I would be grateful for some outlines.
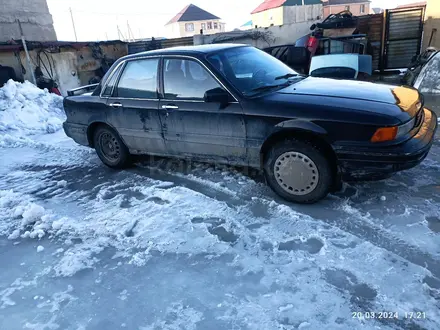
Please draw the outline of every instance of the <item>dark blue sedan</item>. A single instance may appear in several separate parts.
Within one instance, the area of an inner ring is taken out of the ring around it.
[[[113,168],[122,168],[130,165],[131,155],[144,154],[185,158],[206,162],[215,162],[263,169],[268,183],[276,193],[288,200],[300,203],[313,203],[325,197],[329,192],[338,188],[342,180],[363,180],[382,179],[395,172],[413,167],[422,161],[430,150],[437,125],[436,115],[424,107],[422,96],[415,89],[360,82],[307,77],[297,73],[283,63],[262,51],[249,46],[222,44],[164,49],[126,56],[118,60],[91,93],[81,94],[81,89],[70,91],[64,102],[67,120],[64,124],[65,133],[80,144],[95,148],[103,163]]]

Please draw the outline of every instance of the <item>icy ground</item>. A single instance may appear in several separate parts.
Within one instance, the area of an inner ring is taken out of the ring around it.
[[[440,140],[438,135],[430,156],[420,166],[381,182],[346,185],[343,191],[316,205],[298,206],[279,199],[264,184],[260,174],[229,167],[216,167],[167,159],[141,159],[133,169],[117,172],[104,167],[92,150],[78,146],[60,131],[55,118],[62,119],[53,96],[41,95],[38,100],[48,97],[39,107],[41,114],[32,130],[18,125],[0,131],[0,330],[23,329],[106,329],[262,329],[440,329]],[[353,312],[398,312],[399,319],[353,319]],[[27,116],[20,113],[12,120],[0,111],[0,121],[11,123]],[[24,109],[35,101],[24,101],[14,110]],[[45,134],[44,127],[56,127],[57,133]],[[420,311],[418,320],[404,317]]]

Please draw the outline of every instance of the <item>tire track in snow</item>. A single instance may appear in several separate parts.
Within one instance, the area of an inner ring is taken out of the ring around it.
[[[60,167],[53,165],[49,166],[24,166],[20,169],[31,173],[42,171],[43,177],[39,179],[47,183],[49,179],[68,181],[67,189],[75,191],[84,191],[86,196],[91,199],[95,198],[101,185],[108,183],[108,179],[113,177],[113,182],[130,178],[130,173],[154,180],[171,182],[177,186],[183,186],[218,201],[223,202],[230,207],[235,209],[249,205],[253,197],[238,191],[235,195],[230,193],[230,190],[209,181],[209,176],[205,177],[194,176],[190,167],[188,174],[163,170],[158,166],[135,167],[125,171],[117,172],[101,167]],[[341,219],[341,212],[336,212],[335,208],[340,209],[346,201],[337,200],[323,202],[326,213],[330,216],[322,217],[322,210],[316,208],[317,204],[311,207],[294,205],[278,198],[277,196],[272,196],[277,204],[289,207],[292,211],[302,213],[353,235],[376,246],[384,249],[414,264],[427,269],[436,277],[440,279],[440,260],[435,259],[430,254],[423,251],[394,236],[391,232],[362,219],[362,215],[346,216]],[[266,208],[269,201],[267,194],[273,194],[268,190],[257,196],[268,203],[254,201],[254,204],[262,203],[261,208]],[[39,187],[29,192],[39,198],[56,198],[57,194],[48,196],[40,195],[41,191]],[[74,178],[82,178],[89,174],[95,183],[91,184],[81,180],[75,183]],[[29,187],[28,182],[18,186],[26,191],[25,186]],[[249,179],[251,185],[257,185],[255,181]],[[56,185],[56,181],[52,184]]]
[[[431,255],[395,236],[389,231],[379,226],[373,224],[362,219],[362,215],[358,214],[353,216],[340,217],[345,214],[341,210],[346,202],[345,200],[336,199],[330,202],[326,201],[310,206],[295,205],[280,199],[277,195],[272,198],[280,205],[284,205],[292,209],[292,211],[306,214],[315,219],[338,228],[378,247],[386,250],[414,264],[427,269],[436,277],[440,279],[440,260],[436,259]],[[242,206],[246,206],[252,198],[248,195],[238,192],[235,199],[226,194],[213,194],[211,191],[213,185],[205,184],[206,188],[199,189],[201,184],[203,186],[203,181],[207,182],[210,179],[201,177],[198,181],[200,184],[195,184],[191,179],[187,179],[188,184],[188,188],[192,189],[207,196],[224,202],[233,207]],[[324,204],[325,212],[331,216],[326,217],[322,217],[322,210],[317,211],[316,209],[320,204]],[[258,197],[269,202],[267,194],[273,193],[267,189],[266,194],[260,194]],[[160,171],[167,176],[168,181],[172,181],[173,176],[170,172]],[[250,179],[252,185],[256,185],[255,181]],[[334,212],[337,208],[342,212]],[[179,178],[183,179],[186,177],[181,175]],[[159,175],[156,179],[161,179]],[[265,204],[261,207],[267,207]],[[258,188],[253,191],[258,191]]]

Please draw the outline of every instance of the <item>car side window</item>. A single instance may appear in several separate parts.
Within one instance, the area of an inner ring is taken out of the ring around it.
[[[216,88],[221,87],[219,84],[205,68],[197,62],[192,60],[174,59],[165,59],[164,64],[164,80],[165,98],[175,100],[183,99],[184,100],[203,100],[206,91]]]
[[[145,59],[141,60],[129,61],[125,67],[124,71],[122,74],[117,87],[117,97],[126,98],[139,98],[156,99],[158,98],[157,91],[157,76],[159,59]]]
[[[102,94],[102,96],[110,97],[112,94],[113,89],[115,85],[120,72],[122,66],[119,66],[113,73],[110,77],[108,82]]]

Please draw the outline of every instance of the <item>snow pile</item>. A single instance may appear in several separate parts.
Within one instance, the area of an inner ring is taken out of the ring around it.
[[[63,108],[63,98],[55,94],[51,94],[46,90],[41,90],[29,82],[20,83],[9,80],[0,91],[0,146],[12,146],[14,142],[22,140],[25,141],[30,140],[25,136],[48,133],[54,133],[62,128],[62,123],[65,119],[65,114]]]
[[[47,231],[54,230],[53,226],[57,227],[62,220],[55,218],[53,214],[44,208],[21,195],[11,190],[8,191],[0,190],[0,208],[3,214],[0,217],[0,235],[7,235],[9,239],[16,239],[20,237],[25,238],[38,238],[40,239],[46,235]]]

